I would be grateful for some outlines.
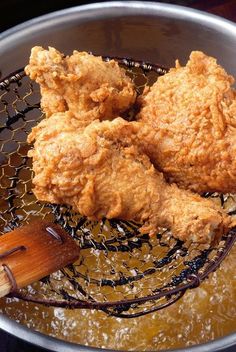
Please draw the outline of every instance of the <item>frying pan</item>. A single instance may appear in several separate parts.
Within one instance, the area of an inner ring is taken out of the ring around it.
[[[1,52],[0,69],[3,77],[23,66],[27,63],[31,47],[35,45],[41,45],[45,47],[51,45],[66,53],[70,52],[74,49],[89,51],[93,51],[94,54],[125,57],[130,57],[140,60],[145,60],[153,63],[157,62],[167,67],[172,66],[176,57],[185,62],[191,50],[201,50],[210,55],[217,57],[221,65],[225,67],[228,72],[236,77],[236,67],[234,63],[236,52],[236,25],[220,18],[197,11],[178,6],[154,3],[130,2],[109,2],[77,7],[53,13],[27,22],[5,32],[0,35],[0,48]],[[52,351],[66,351],[99,350],[65,342],[43,335],[19,325],[4,316],[0,316],[0,328],[31,343],[48,349]],[[186,352],[223,351],[234,351],[236,347],[236,333],[221,339],[202,345],[181,349]]]

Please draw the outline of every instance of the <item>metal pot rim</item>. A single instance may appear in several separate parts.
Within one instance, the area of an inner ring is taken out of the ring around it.
[[[54,26],[61,23],[63,17],[64,22],[74,19],[78,19],[82,20],[91,18],[92,13],[96,14],[96,18],[102,18],[113,17],[123,15],[134,15],[136,16],[140,14],[166,16],[170,18],[177,18],[199,23],[200,24],[204,24],[215,29],[221,29],[222,32],[230,33],[236,36],[236,25],[232,22],[228,20],[212,14],[205,13],[201,11],[177,5],[154,2],[130,1],[108,1],[106,2],[89,4],[87,5],[77,6],[57,11],[41,16],[32,19],[15,26],[1,33],[0,34],[0,44],[4,50],[4,46],[12,45],[11,41],[15,41],[19,38],[30,33],[52,26]]]
[[[126,15],[138,15],[140,14],[165,16],[188,20],[209,26],[226,33],[230,33],[234,35],[236,40],[236,25],[229,21],[214,15],[208,14],[194,9],[190,9],[182,6],[153,2],[129,1],[116,1],[112,2],[96,3],[74,7],[50,13],[33,19],[18,25],[0,34],[0,47],[3,49],[12,45],[20,38],[22,38],[30,33],[37,31],[46,27],[54,26],[61,23],[61,21],[68,21],[76,18],[81,20],[91,17],[91,13],[96,13],[96,18],[102,18],[118,16],[124,14],[124,9]],[[63,341],[53,337],[48,336],[28,328],[12,320],[0,313],[0,328],[16,337],[35,345],[52,351],[61,352],[96,351],[101,352],[100,348],[89,347]],[[176,350],[167,350],[170,352],[213,352],[222,351],[222,348],[228,348],[236,345],[236,333],[218,339],[204,344]],[[102,349],[105,351],[112,351],[110,350]]]

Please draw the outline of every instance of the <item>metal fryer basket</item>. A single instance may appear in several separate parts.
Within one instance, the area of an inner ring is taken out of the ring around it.
[[[43,116],[39,104],[40,98],[38,86],[25,77],[23,70],[19,70],[0,83],[0,163],[1,167],[0,176],[0,232],[4,233],[24,224],[37,217],[44,218],[58,223],[66,229],[78,242],[81,248],[81,256],[79,261],[68,267],[15,294],[19,298],[43,304],[71,308],[78,308],[99,309],[111,315],[128,318],[143,315],[163,308],[172,304],[181,297],[189,289],[197,286],[213,271],[218,267],[231,248],[236,238],[234,229],[224,237],[216,248],[206,249],[201,245],[183,243],[173,238],[167,229],[160,229],[160,233],[150,239],[148,235],[140,235],[138,231],[138,224],[118,220],[94,222],[89,221],[65,206],[59,205],[44,204],[36,200],[32,192],[32,179],[31,160],[26,156],[29,148],[26,142],[27,135],[31,129]],[[153,83],[159,75],[165,73],[165,69],[159,66],[127,59],[116,59],[125,67],[135,83],[139,94],[145,86]],[[232,214],[236,211],[235,199],[233,195],[206,194],[206,197],[212,197]]]

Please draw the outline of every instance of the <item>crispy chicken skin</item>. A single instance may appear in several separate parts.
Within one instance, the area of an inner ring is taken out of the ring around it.
[[[224,212],[212,202],[188,191],[178,189],[175,184],[170,185],[166,183],[162,174],[155,169],[147,157],[139,147],[138,138],[138,128],[142,129],[143,123],[130,123],[118,117],[112,121],[95,121],[85,128],[81,128],[80,119],[74,117],[70,112],[53,114],[49,119],[44,119],[38,126],[34,127],[28,138],[29,143],[34,141],[34,148],[29,152],[29,156],[33,158],[33,168],[35,175],[33,182],[35,195],[39,200],[70,205],[77,211],[91,219],[98,220],[104,217],[109,218],[118,218],[128,220],[134,220],[143,224],[141,232],[155,233],[159,227],[166,227],[171,228],[174,236],[182,240],[210,243],[214,240],[218,239],[227,228],[230,220]]]
[[[126,76],[125,72],[113,59],[109,62],[104,62],[101,57],[96,57],[85,52],[74,51],[72,56],[65,56],[55,49],[50,47],[46,50],[37,46],[32,49],[29,64],[25,69],[26,74],[32,79],[39,83],[42,97],[41,106],[47,117],[51,116],[53,113],[69,111],[76,117],[85,125],[96,119],[112,119],[129,108],[134,103],[136,96],[134,86],[130,78]]]
[[[181,67],[177,60],[175,68],[171,69],[169,73],[159,78],[157,82],[141,96],[141,111],[136,119],[150,125],[157,132],[153,136],[153,141],[146,150],[151,160],[165,175],[169,181],[176,182],[181,188],[187,188],[200,193],[208,191],[231,192],[236,192],[236,93],[231,87],[234,81],[233,77],[229,76],[222,67],[218,65],[215,59],[199,51],[191,52],[189,61],[185,67]]]

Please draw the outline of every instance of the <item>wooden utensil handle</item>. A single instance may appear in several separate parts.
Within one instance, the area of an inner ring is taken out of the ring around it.
[[[16,229],[14,231],[5,234],[0,237],[0,298],[18,289],[26,286],[52,273],[77,260],[79,256],[80,249],[74,240],[59,225],[46,221],[40,220]]]

